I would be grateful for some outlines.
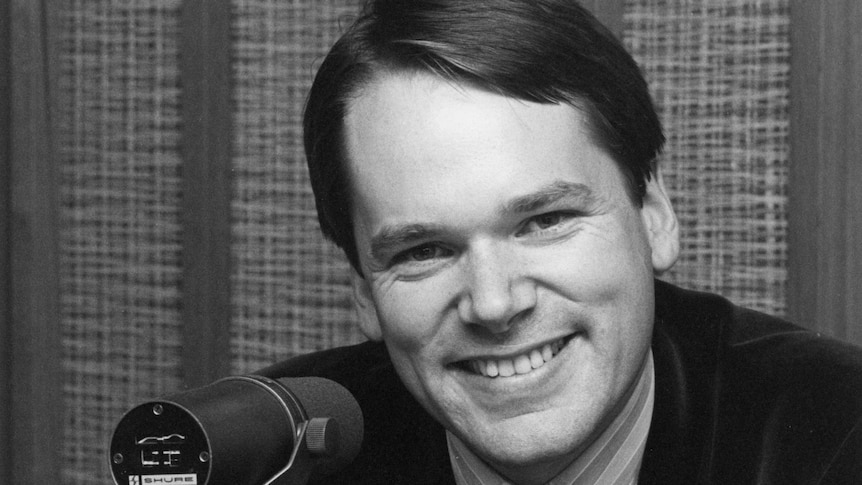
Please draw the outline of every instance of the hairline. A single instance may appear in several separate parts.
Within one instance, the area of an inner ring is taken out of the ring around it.
[[[478,76],[469,76],[470,72],[465,70],[460,74],[441,69],[436,69],[424,63],[418,66],[408,66],[403,63],[374,60],[363,64],[365,72],[359,75],[353,87],[347,89],[344,94],[343,115],[339,121],[339,162],[345,178],[343,187],[348,193],[343,194],[348,199],[348,204],[352,207],[349,154],[346,142],[346,122],[356,100],[363,96],[372,85],[387,77],[429,75],[459,90],[467,88],[498,95],[515,100],[549,105],[554,104],[570,106],[581,114],[588,139],[611,159],[622,173],[625,179],[626,190],[634,204],[638,206],[642,205],[642,196],[639,192],[633,171],[624,160],[609,147],[600,135],[601,111],[584,95],[577,93],[566,93],[558,99],[533,93],[519,93],[501,88],[490,81],[483,80]]]

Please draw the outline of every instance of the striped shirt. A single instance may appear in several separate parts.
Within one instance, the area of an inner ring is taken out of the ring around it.
[[[561,473],[549,481],[547,485],[636,485],[651,421],[654,401],[654,370],[652,352],[650,351],[635,388],[622,411],[596,440]],[[513,485],[500,475],[478,457],[459,439],[446,431],[450,458],[457,485]]]

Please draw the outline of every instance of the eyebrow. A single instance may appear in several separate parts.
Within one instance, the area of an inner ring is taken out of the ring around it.
[[[598,202],[598,198],[586,184],[561,181],[555,181],[529,194],[515,198],[504,206],[504,212],[521,213],[529,213],[562,201],[572,202],[589,208]]]
[[[500,213],[510,213],[521,214],[533,212],[560,202],[565,201],[589,209],[597,203],[598,199],[592,190],[585,184],[561,181],[555,181],[529,194],[517,197],[506,203],[500,209]],[[403,225],[383,226],[370,240],[370,254],[373,260],[383,262],[393,251],[403,247],[408,247],[418,242],[433,240],[447,231],[441,226],[434,224],[411,223]]]

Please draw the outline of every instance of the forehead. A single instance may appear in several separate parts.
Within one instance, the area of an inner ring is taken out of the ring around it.
[[[528,102],[449,82],[427,74],[397,74],[382,75],[362,89],[349,105],[345,123],[345,143],[352,198],[356,203],[373,199],[375,204],[389,204],[394,211],[406,205],[419,211],[444,196],[456,197],[463,203],[483,203],[490,197],[498,197],[497,203],[505,203],[501,196],[518,197],[557,181],[595,185],[620,182],[619,177],[607,177],[608,173],[619,175],[616,165],[590,138],[582,112],[569,105]],[[477,190],[481,186],[489,190]]]

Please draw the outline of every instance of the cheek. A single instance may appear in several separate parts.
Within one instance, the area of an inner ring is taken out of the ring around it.
[[[638,296],[646,290],[645,286],[652,282],[651,256],[642,233],[632,226],[629,231],[604,231],[593,228],[588,229],[570,244],[550,249],[530,262],[537,267],[542,267],[540,278],[555,290],[576,301],[612,304],[624,308],[629,306],[620,301]]]
[[[417,399],[428,409],[437,411],[431,413],[439,416],[439,402],[451,399],[459,399],[440,386],[440,353],[446,342],[451,340],[444,329],[449,328],[451,333],[452,326],[446,327],[447,317],[448,299],[441,290],[429,284],[412,282],[396,285],[377,295],[377,307],[384,341],[396,371],[402,381]]]
[[[639,353],[650,338],[653,313],[653,277],[650,252],[643,230],[638,225],[621,223],[613,230],[593,228],[583,234],[577,243],[561,248],[554,255],[546,254],[543,258],[547,263],[543,265],[543,284],[554,292],[588,310],[592,317],[591,335],[595,344],[601,347],[604,353],[614,359],[626,359],[625,354],[632,352]]]
[[[376,290],[374,296],[384,338],[388,345],[395,350],[406,353],[419,354],[431,344],[443,325],[451,305],[452,297],[441,285],[424,282],[398,282]]]

